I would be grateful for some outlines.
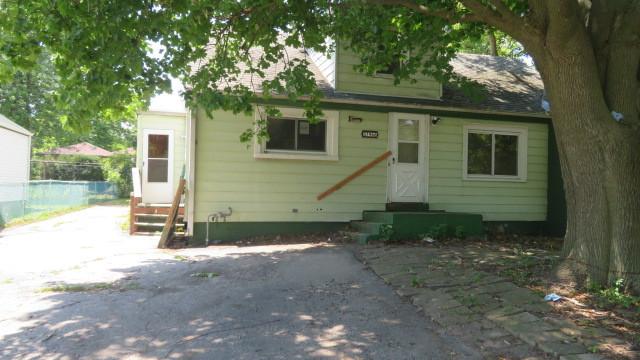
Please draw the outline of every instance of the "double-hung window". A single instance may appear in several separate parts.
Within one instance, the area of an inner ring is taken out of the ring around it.
[[[316,160],[338,160],[338,138],[338,113],[333,111],[324,111],[323,118],[313,123],[303,117],[303,109],[281,108],[282,117],[267,117],[266,122],[266,128],[269,136],[267,140],[256,142],[255,146],[254,157],[259,158],[293,159]]]
[[[507,128],[469,125],[464,127],[463,176],[465,180],[500,180],[525,181],[527,170],[527,130],[523,128]]]

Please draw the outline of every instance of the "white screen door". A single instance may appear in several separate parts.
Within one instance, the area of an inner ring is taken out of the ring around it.
[[[144,130],[143,147],[142,201],[145,203],[168,203],[172,201],[173,179],[173,132],[170,130]]]
[[[425,159],[428,121],[426,115],[416,114],[391,113],[389,124],[389,144],[392,155],[389,160],[389,184],[388,196],[390,202],[426,202],[426,195],[427,181]]]

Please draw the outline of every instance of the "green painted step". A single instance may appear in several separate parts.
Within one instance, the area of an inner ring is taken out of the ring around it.
[[[355,242],[361,245],[365,245],[369,243],[377,238],[377,235],[369,234],[370,233],[352,232],[354,233],[350,233],[350,238]]]
[[[366,233],[375,235],[379,234],[380,226],[385,225],[385,223],[372,222],[364,221],[355,221],[351,222],[351,227],[355,229],[357,231],[362,233]]]
[[[420,212],[424,212],[429,211],[429,207],[428,203],[397,203],[399,202],[393,203],[387,203],[385,207],[387,212],[388,211],[394,212],[401,211]]]
[[[392,212],[380,211],[364,211],[363,214],[363,221],[370,222],[375,222],[387,224],[391,224],[393,222],[393,218],[394,214]]]
[[[414,211],[408,212],[396,211],[392,212],[382,211],[365,211],[363,214],[363,221],[353,223],[363,223],[357,225],[361,231],[378,235],[379,231],[370,231],[374,228],[379,229],[381,224],[391,224],[393,229],[394,236],[407,239],[417,238],[442,224],[446,224],[449,235],[453,235],[457,227],[460,228],[466,236],[484,236],[484,226],[481,214],[457,213],[438,211]],[[376,225],[365,225],[366,223],[374,224]]]

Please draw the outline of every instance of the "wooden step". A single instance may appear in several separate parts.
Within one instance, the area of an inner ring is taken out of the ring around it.
[[[162,219],[166,219],[168,216],[168,214],[156,214],[152,213],[152,214],[139,213],[135,213],[134,216],[138,217],[157,218]],[[176,217],[180,218],[184,218],[184,214],[181,214]]]
[[[161,228],[164,227],[164,223],[156,222],[136,222],[133,224],[137,227],[157,227]],[[177,227],[181,226],[185,226],[184,224],[180,223],[176,223],[175,226]]]
[[[167,215],[169,212],[170,208],[162,207],[138,207],[134,208],[134,214],[158,214]],[[184,208],[180,208],[179,211],[179,215],[184,215]]]
[[[145,208],[170,208],[172,204],[170,203],[140,203],[136,205],[138,206],[136,207]],[[184,208],[184,204],[182,202],[179,206],[180,208]]]
[[[161,231],[148,232],[138,231],[137,231],[132,234],[135,235],[149,236],[158,235],[158,237],[161,233]],[[186,234],[183,232],[176,232],[175,235],[179,237],[184,237]]]
[[[151,236],[156,235],[160,235],[161,233],[161,231],[149,232],[145,232],[137,231],[132,234],[134,235]]]
[[[141,222],[136,222],[133,224],[137,227],[155,227],[162,228],[164,225],[164,223],[159,223]]]

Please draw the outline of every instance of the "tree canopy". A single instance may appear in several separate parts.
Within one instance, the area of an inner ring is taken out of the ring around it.
[[[84,141],[111,150],[116,150],[134,146],[135,142],[135,127],[134,123],[136,104],[131,104],[129,113],[121,114],[124,118],[114,118],[102,116],[98,112],[88,119],[88,125],[80,128],[73,128],[61,121],[66,114],[56,106],[55,97],[60,90],[58,77],[48,53],[42,52],[34,66],[28,69],[15,71],[10,82],[0,83],[0,113],[9,117],[13,121],[33,132],[32,147],[35,152],[39,152],[60,146],[64,146]]]
[[[55,71],[60,79],[60,90],[55,98],[56,106],[63,111],[70,124],[77,126],[85,124],[98,112],[125,112],[134,100],[147,100],[151,95],[169,88],[169,75],[180,78],[191,87],[186,98],[209,109],[249,110],[254,90],[240,84],[219,91],[217,85],[247,70],[258,77],[272,63],[286,59],[285,46],[303,47],[329,53],[333,47],[326,39],[349,39],[349,45],[367,60],[360,70],[371,73],[388,64],[397,53],[403,54],[403,66],[396,69],[397,80],[411,81],[411,75],[419,72],[429,74],[441,80],[452,80],[452,73],[448,63],[464,41],[478,40],[488,28],[482,23],[458,23],[453,26],[449,20],[437,17],[426,18],[411,8],[374,6],[365,1],[318,1],[302,2],[258,1],[145,1],[129,2],[111,1],[89,2],[39,0],[25,3],[4,2],[1,9],[0,72],[6,78],[17,71],[33,67],[45,49],[53,54]],[[303,60],[290,60],[275,80],[260,84],[266,95],[278,93],[296,97],[309,94],[311,101],[308,106],[310,118],[314,116],[313,108],[320,96]],[[440,7],[453,11],[456,18],[465,16],[466,10],[457,11],[455,2],[441,2]],[[258,62],[250,58],[249,49],[260,47],[263,53]],[[217,49],[206,63],[202,61],[212,45]],[[149,50],[152,43],[159,44],[161,57]]]
[[[606,284],[623,277],[640,289],[640,170],[640,59],[640,0],[312,0],[308,1],[256,0],[212,0],[66,1],[32,0],[27,2],[7,1],[0,3],[0,77],[8,79],[19,70],[33,68],[44,50],[51,52],[61,87],[53,100],[69,124],[84,127],[97,112],[111,115],[125,112],[133,101],[146,101],[151,95],[170,88],[169,76],[182,79],[189,88],[184,94],[188,104],[210,110],[252,111],[253,86],[232,81],[246,72],[255,76],[263,97],[282,96],[304,98],[308,118],[317,119],[321,95],[303,59],[287,58],[287,46],[331,54],[336,39],[361,57],[360,71],[371,74],[400,58],[404,66],[394,67],[395,81],[412,81],[416,73],[428,74],[438,81],[460,83],[465,81],[454,76],[449,62],[459,49],[495,30],[517,41],[532,58],[544,82],[557,139],[569,211],[564,255],[591,280]],[[263,80],[261,75],[276,61],[284,65],[273,80]],[[162,57],[150,51],[151,43],[162,48]],[[257,47],[260,56],[251,56]]]

